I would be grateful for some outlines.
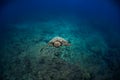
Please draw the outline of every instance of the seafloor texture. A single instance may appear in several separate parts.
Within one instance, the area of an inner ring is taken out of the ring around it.
[[[114,73],[116,72],[116,74],[120,72],[115,70],[117,70],[119,66],[115,65],[119,63],[115,62],[120,59],[118,59],[114,58],[114,56],[118,55],[119,57],[119,51],[116,49],[110,49],[107,44],[102,35],[97,31],[93,29],[89,26],[89,24],[80,23],[78,22],[65,19],[59,19],[57,20],[50,20],[42,22],[23,23],[17,24],[11,24],[7,25],[7,28],[3,28],[1,31],[2,35],[1,33],[2,39],[0,40],[4,43],[1,43],[2,47],[0,45],[1,49],[0,59],[1,63],[1,70],[0,72],[1,78],[0,80],[112,80],[116,75]],[[70,42],[71,46],[62,46],[58,48],[52,47],[53,46],[48,46],[47,44],[54,36],[59,36],[64,38]],[[111,55],[114,55],[113,56],[113,60],[111,60]]]

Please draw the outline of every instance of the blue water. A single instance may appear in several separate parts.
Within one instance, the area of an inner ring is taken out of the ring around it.
[[[119,1],[107,0],[49,0],[9,0],[11,1],[5,0],[1,0],[0,5],[0,63],[0,80],[120,80],[120,50],[120,36],[119,38],[120,30],[120,10]],[[53,46],[47,46],[50,40],[57,36],[61,37],[68,41],[72,45],[68,46],[61,46],[57,48]]]

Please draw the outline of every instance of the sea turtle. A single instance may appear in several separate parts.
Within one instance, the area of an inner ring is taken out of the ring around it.
[[[68,41],[61,37],[55,37],[49,41],[48,44],[48,45],[53,46],[59,48],[57,47],[64,46],[70,46],[70,42],[69,44]]]

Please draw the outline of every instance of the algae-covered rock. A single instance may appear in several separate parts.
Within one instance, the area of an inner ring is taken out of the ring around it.
[[[43,58],[42,58],[38,61],[40,62],[39,65],[40,70],[38,72],[36,76],[42,80],[85,80],[90,78],[91,77],[87,78],[89,77],[84,75],[86,74],[83,70],[82,71],[80,67],[66,63],[66,62],[58,58],[53,58],[45,57]]]
[[[10,66],[10,63],[6,71],[4,79],[7,80],[89,80],[90,78],[90,76],[88,72],[80,68],[80,66],[72,64],[71,64],[67,62],[61,58],[60,57],[61,51],[60,53],[61,49],[60,51],[61,48],[58,48],[50,47],[49,46],[44,48],[42,49],[44,50],[34,53],[37,49],[37,48],[32,51],[30,51],[26,53],[24,53],[18,56],[18,58],[15,58],[13,62],[12,62]],[[58,54],[59,52],[59,56],[56,56],[56,54]],[[36,54],[40,54],[36,56],[34,56]],[[33,53],[34,55],[32,55]]]

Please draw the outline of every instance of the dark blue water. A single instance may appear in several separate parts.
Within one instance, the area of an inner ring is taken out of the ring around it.
[[[120,36],[119,38],[120,30],[120,10],[119,1],[115,0],[1,0],[0,3],[0,80],[120,80],[120,50]],[[57,36],[64,38],[71,46],[65,46],[61,43],[62,45],[57,48],[53,45],[54,46],[49,46],[49,41],[55,37],[59,37]]]

